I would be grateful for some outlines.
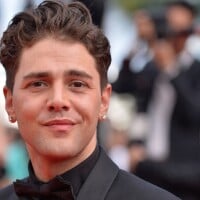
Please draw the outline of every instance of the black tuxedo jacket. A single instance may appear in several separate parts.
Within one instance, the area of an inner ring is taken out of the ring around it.
[[[78,195],[77,200],[153,200],[157,199],[166,200],[181,200],[170,193],[147,182],[133,175],[119,169],[110,159],[102,149],[100,155],[100,156],[95,166],[89,175],[87,179],[81,189]],[[21,200],[15,194],[13,185],[10,185],[0,191],[0,200]]]

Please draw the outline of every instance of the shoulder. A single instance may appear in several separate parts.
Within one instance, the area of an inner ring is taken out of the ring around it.
[[[167,191],[156,186],[141,179],[134,175],[129,173],[122,170],[119,170],[119,172],[116,178],[108,195],[111,197],[107,199],[124,199],[128,200],[130,199],[132,200],[133,198],[139,200],[153,200],[157,199],[168,200],[180,200],[180,199]]]
[[[16,197],[13,185],[12,183],[11,185],[9,185],[1,189],[0,190],[0,199],[1,199],[4,200],[2,199],[9,200],[14,200],[18,198]]]
[[[113,161],[106,154],[102,149],[99,159],[88,180],[86,185],[85,183],[85,189],[87,186],[87,190],[84,191],[85,199],[88,195],[88,191],[92,193],[92,189],[97,190],[96,188],[100,188],[100,191],[106,190],[105,193],[105,200],[120,200],[124,199],[129,200],[153,200],[157,199],[168,200],[180,200],[180,199],[167,191],[162,189],[143,180],[132,174],[125,171],[119,169]],[[104,176],[101,175],[103,170]]]

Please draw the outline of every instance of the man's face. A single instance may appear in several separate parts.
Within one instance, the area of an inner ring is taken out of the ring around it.
[[[20,60],[19,67],[15,77],[14,88],[12,93],[5,87],[4,92],[6,99],[6,107],[8,114],[17,120],[20,132],[26,144],[31,157],[40,156],[53,160],[66,159],[74,159],[78,162],[84,160],[94,149],[96,145],[96,127],[99,119],[106,113],[108,106],[111,89],[110,84],[101,91],[100,84],[100,77],[96,68],[96,64],[94,59],[87,50],[81,43],[63,42],[51,38],[47,38],[40,41],[31,47],[23,50]]]
[[[169,9],[167,13],[167,20],[170,27],[173,31],[177,32],[191,28],[191,27],[193,23],[193,16],[191,12],[184,8],[180,6],[174,6]]]
[[[191,28],[193,24],[193,16],[191,12],[187,9],[181,6],[176,5],[178,6],[173,6],[167,10],[167,22],[172,33],[172,37],[170,38],[171,42],[172,43],[176,53],[178,54],[184,49],[185,45],[185,43],[189,35],[187,34],[182,34],[186,31],[190,31]]]

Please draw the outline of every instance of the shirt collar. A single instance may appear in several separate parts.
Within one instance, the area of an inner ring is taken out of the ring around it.
[[[80,189],[83,184],[87,178],[90,172],[96,163],[98,159],[100,150],[99,146],[97,145],[95,149],[91,155],[85,160],[81,163],[68,171],[54,178],[56,178],[61,179],[67,183],[71,185],[73,192],[74,195],[77,196]],[[29,181],[34,182],[38,184],[42,184],[42,182],[38,180],[34,173],[33,168],[31,162],[29,162]]]

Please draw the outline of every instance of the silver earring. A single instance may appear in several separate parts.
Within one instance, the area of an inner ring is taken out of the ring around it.
[[[104,120],[108,117],[105,115],[104,115],[102,116],[102,120]]]

